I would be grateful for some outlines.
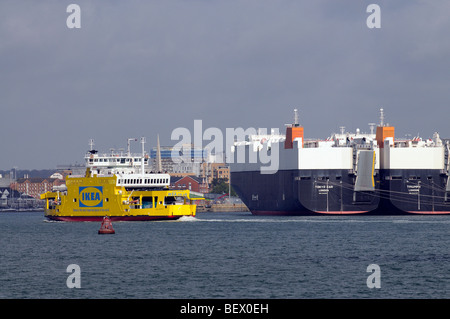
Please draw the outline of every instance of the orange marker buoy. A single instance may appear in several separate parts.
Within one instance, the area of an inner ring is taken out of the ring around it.
[[[101,226],[98,232],[98,234],[115,234],[115,230],[113,229],[111,221],[109,217],[107,216],[106,215],[103,219]]]

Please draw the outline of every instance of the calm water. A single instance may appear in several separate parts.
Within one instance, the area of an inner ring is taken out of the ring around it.
[[[80,223],[50,222],[45,220],[42,213],[0,213],[0,298],[450,298],[450,218],[445,216],[373,217],[364,216],[350,217],[259,217],[246,213],[199,213],[197,217],[168,222],[114,222],[115,235],[97,235],[100,223],[84,222]],[[69,289],[66,284],[69,274],[66,269],[69,264],[78,264],[81,270],[81,289]],[[368,275],[367,266],[371,264],[379,264],[381,271],[381,288],[368,289],[366,282]]]

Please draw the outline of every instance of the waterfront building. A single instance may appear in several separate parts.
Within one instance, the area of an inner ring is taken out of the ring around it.
[[[11,188],[23,194],[28,195],[34,198],[39,199],[41,194],[45,193],[52,190],[53,186],[59,186],[63,184],[65,180],[57,178],[47,178],[36,177],[32,178],[18,178],[15,183],[11,183]]]
[[[205,161],[203,160],[208,158],[209,153],[207,149],[195,148],[191,145],[186,145],[188,146],[183,146],[183,149],[190,149],[190,154],[180,154],[180,152],[173,152],[173,146],[160,146],[161,172],[174,173],[192,173],[197,176],[200,175],[200,169],[201,163]],[[154,172],[158,171],[158,148],[154,147],[150,152],[150,157],[152,164],[152,168]],[[188,158],[190,161],[183,160],[182,161],[182,157]]]
[[[171,180],[170,178],[171,183],[170,187],[173,189],[179,190],[186,189],[196,192],[203,193],[208,193],[209,191],[207,183],[200,177],[189,175],[185,176],[171,176]]]

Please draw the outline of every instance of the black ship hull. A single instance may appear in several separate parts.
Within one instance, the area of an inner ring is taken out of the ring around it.
[[[300,216],[329,214],[334,215],[369,214],[379,207],[379,198],[376,191],[366,191],[354,192],[355,177],[346,170],[280,170],[273,174],[262,174],[258,171],[231,172],[231,181],[233,188],[254,215],[289,215]],[[375,185],[380,183],[375,175]]]
[[[354,191],[355,177],[346,170],[281,170],[273,174],[262,174],[258,171],[231,172],[231,181],[233,188],[254,215],[283,215],[300,216],[323,215],[353,215],[358,214],[375,215],[450,214],[450,195],[446,188],[448,176],[437,170],[423,170],[404,169],[400,170],[381,170],[374,175],[374,191]]]
[[[395,170],[380,170],[380,205],[378,209],[378,214],[384,214],[388,213],[393,215],[400,214],[420,214],[425,215],[450,214],[450,195],[447,190],[448,176],[437,169],[399,169]]]

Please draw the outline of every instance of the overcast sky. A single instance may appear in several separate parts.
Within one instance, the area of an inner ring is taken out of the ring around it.
[[[194,119],[203,119],[203,128],[279,128],[284,132],[284,124],[292,122],[294,108],[298,108],[306,138],[326,138],[344,125],[349,131],[369,131],[368,123],[379,123],[379,108],[384,108],[387,121],[396,127],[397,138],[410,134],[429,138],[437,130],[443,138],[450,138],[450,2],[446,0],[420,1],[249,0],[69,1],[16,1],[1,0],[0,6],[0,169],[30,169],[55,168],[57,164],[81,163],[90,138],[95,139],[96,149],[124,148],[128,137],[147,136],[146,150],[156,145],[156,135],[160,133],[161,145],[174,145],[177,141],[170,141],[172,131],[179,126],[193,129]],[[66,7],[73,2],[81,7],[81,29],[68,29]],[[373,2],[381,7],[381,29],[368,29],[366,8]],[[140,151],[139,143],[135,143],[132,150]]]

